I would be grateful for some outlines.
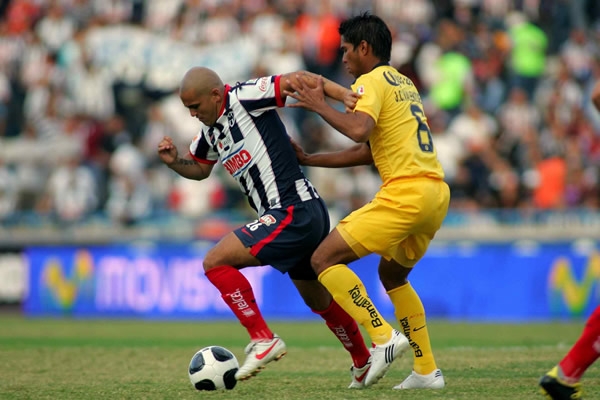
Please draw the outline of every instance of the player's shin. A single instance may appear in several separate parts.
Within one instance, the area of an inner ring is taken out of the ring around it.
[[[240,271],[231,266],[218,266],[207,271],[206,276],[215,287],[219,290],[224,301],[229,306],[240,322],[247,330],[252,340],[257,340],[272,339],[273,335],[262,316],[257,303],[250,283]]]
[[[400,330],[406,336],[409,341],[414,354],[414,361],[413,370],[417,373],[423,375],[429,374],[437,368],[432,351],[427,327],[424,307],[418,295],[409,283],[387,292],[394,306],[395,311],[395,315],[399,322]]]
[[[579,381],[584,373],[589,367],[593,363],[600,357],[600,307],[597,307],[590,316],[587,321],[583,331],[579,338],[559,364],[561,371],[568,382],[575,382]]]
[[[369,360],[370,354],[357,323],[354,319],[333,300],[327,309],[321,311],[311,310],[322,317],[325,321],[327,326],[338,339],[351,356],[355,367],[363,367]]]
[[[350,268],[343,264],[339,264],[328,268],[319,275],[318,279],[328,290],[336,301],[350,316],[364,327],[375,344],[384,344],[391,338],[393,329],[391,325],[385,321],[371,301],[361,280]]]

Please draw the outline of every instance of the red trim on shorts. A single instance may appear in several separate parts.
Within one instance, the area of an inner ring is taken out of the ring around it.
[[[294,206],[292,205],[287,208],[288,213],[279,226],[267,237],[259,242],[250,249],[250,254],[256,257],[257,255],[264,246],[268,244],[275,239],[286,226],[290,224],[293,218],[293,214]]]
[[[281,75],[279,75],[275,77],[274,85],[275,83],[275,95],[276,103],[278,107],[284,107],[285,103],[281,95],[280,87],[280,83]]]

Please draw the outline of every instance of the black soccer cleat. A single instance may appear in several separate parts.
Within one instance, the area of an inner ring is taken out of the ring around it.
[[[558,369],[556,366],[543,376],[540,380],[539,384],[541,388],[541,392],[548,398],[554,400],[583,400],[582,394],[581,383],[569,384],[560,380],[558,376]]]

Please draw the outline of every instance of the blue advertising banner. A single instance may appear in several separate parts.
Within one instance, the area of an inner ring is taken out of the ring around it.
[[[427,255],[415,268],[410,277],[411,283],[420,295],[429,317],[456,320],[489,321],[526,321],[587,316],[600,302],[600,255],[596,243],[587,241],[568,243],[540,243],[526,241],[513,243],[434,242]],[[109,246],[77,247],[33,247],[25,250],[29,266],[29,286],[24,308],[27,314],[32,316],[117,317],[189,319],[234,318],[218,292],[204,276],[202,260],[207,248],[197,244],[141,243]],[[266,318],[291,319],[316,317],[305,305],[287,276],[267,266],[248,268],[242,271],[252,284],[258,302]],[[351,264],[352,269],[361,277],[372,300],[383,315],[393,316],[393,308],[377,276],[378,257],[372,255]]]

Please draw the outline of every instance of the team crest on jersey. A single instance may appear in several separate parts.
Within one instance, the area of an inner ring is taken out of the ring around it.
[[[266,214],[262,216],[261,216],[259,220],[261,223],[267,226],[269,226],[276,223],[277,222],[275,218],[271,215],[270,214]]]
[[[363,95],[365,93],[365,89],[363,85],[359,85],[356,91],[356,93],[359,95]]]
[[[227,116],[229,127],[233,127],[235,123],[235,120],[233,111],[229,111],[227,115]]]

